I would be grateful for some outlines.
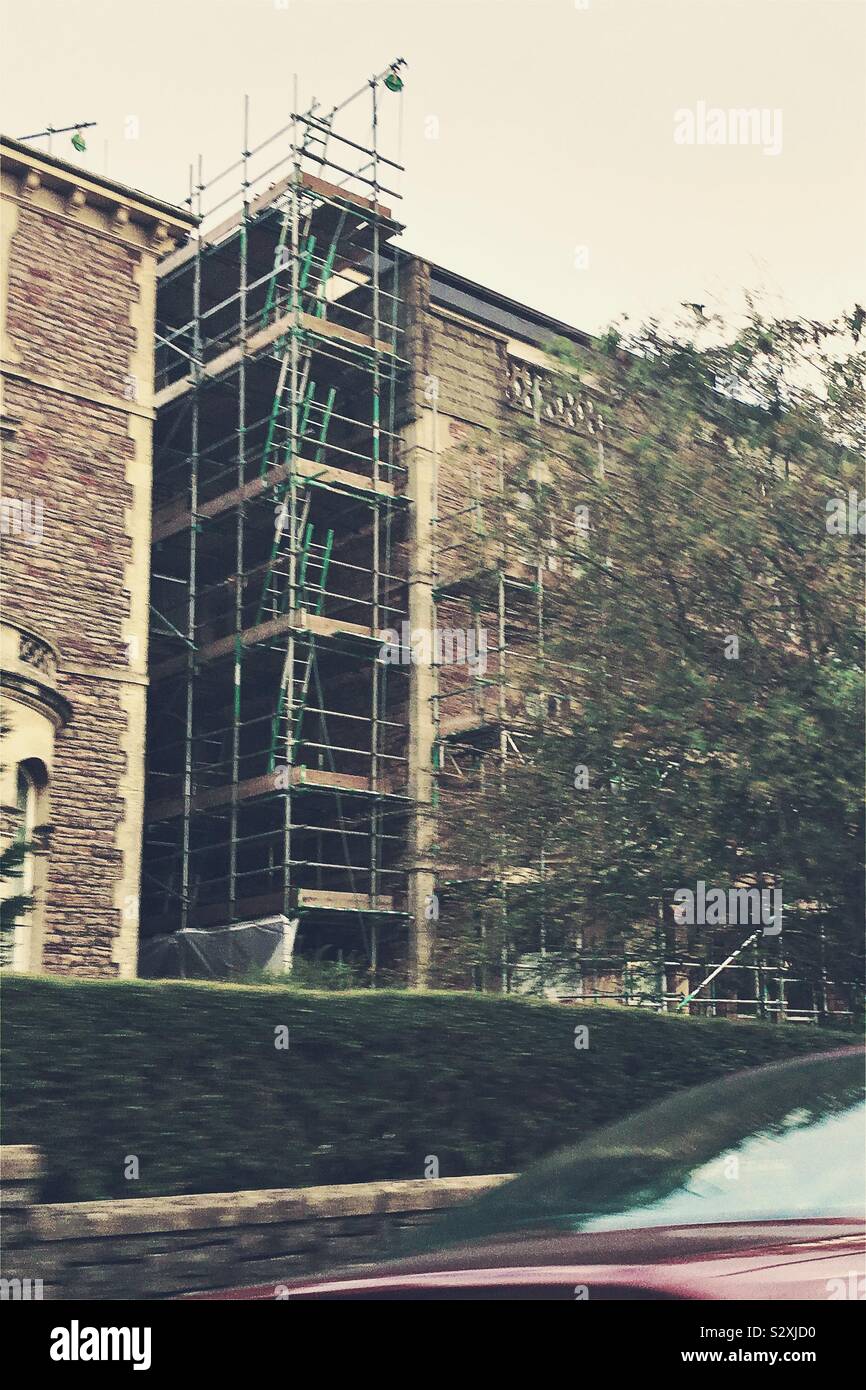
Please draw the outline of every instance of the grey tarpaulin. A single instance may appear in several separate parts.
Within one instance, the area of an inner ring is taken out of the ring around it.
[[[294,944],[298,920],[277,915],[250,922],[215,928],[185,928],[174,933],[142,939],[139,955],[139,975],[148,978],[230,979],[257,969],[277,974],[291,971]]]

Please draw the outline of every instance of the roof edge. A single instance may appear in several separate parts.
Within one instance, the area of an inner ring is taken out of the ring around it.
[[[31,170],[41,175],[50,186],[81,189],[90,194],[93,201],[107,205],[123,204],[131,214],[137,214],[140,220],[161,222],[186,235],[198,225],[198,218],[192,213],[130,186],[88,170],[45,152],[33,149],[29,144],[5,135],[0,135],[0,154],[4,168]]]
[[[472,307],[463,310],[471,315],[474,309],[479,320],[504,331],[510,331],[520,337],[520,327],[536,330],[535,338],[529,338],[540,346],[546,345],[552,337],[562,337],[586,347],[594,347],[596,340],[591,334],[555,318],[420,256],[414,258],[427,263],[431,273],[431,299],[437,299],[434,282],[438,280],[441,284],[472,301]],[[447,307],[455,307],[449,298],[438,299]],[[484,310],[493,311],[487,318]]]

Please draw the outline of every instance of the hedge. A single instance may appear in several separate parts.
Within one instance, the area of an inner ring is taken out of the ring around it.
[[[515,1171],[567,1141],[670,1092],[744,1067],[851,1043],[852,1035],[803,1026],[687,1019],[616,1007],[573,1008],[491,996],[394,992],[310,993],[282,988],[183,983],[111,982],[6,977],[3,984],[3,1142],[40,1145],[47,1157],[46,1201],[294,1186],[424,1176],[429,1156],[437,1157],[441,1176]],[[576,1049],[575,1027],[588,1027],[588,1048]],[[123,1176],[132,1156],[138,1159],[138,1180]],[[287,1027],[288,1050],[274,1045]]]

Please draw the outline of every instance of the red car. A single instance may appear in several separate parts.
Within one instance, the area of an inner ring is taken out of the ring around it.
[[[852,1049],[749,1071],[677,1095],[597,1133],[468,1204],[454,1209],[427,1229],[413,1254],[326,1277],[195,1295],[199,1299],[459,1300],[829,1300],[866,1298],[864,1051]]]

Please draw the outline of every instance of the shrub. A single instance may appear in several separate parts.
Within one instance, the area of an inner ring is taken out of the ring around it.
[[[852,1042],[850,1035],[804,1026],[697,1020],[618,1008],[573,1008],[492,996],[368,991],[316,993],[265,987],[192,983],[110,982],[9,977],[4,981],[3,1046],[4,1143],[39,1144],[47,1159],[46,1200],[75,1200],[423,1177],[427,1155],[436,1155],[441,1176],[513,1171],[595,1127],[673,1091],[745,1067]],[[139,1181],[124,1179],[124,1164],[130,1154],[139,1159]],[[589,1027],[589,1048],[575,1049],[575,1026]],[[280,1028],[290,1030],[287,1051],[274,1045]]]

